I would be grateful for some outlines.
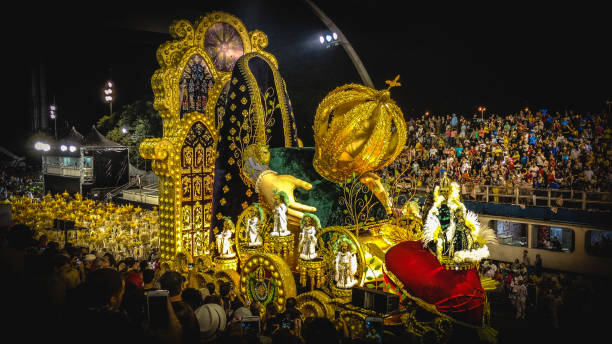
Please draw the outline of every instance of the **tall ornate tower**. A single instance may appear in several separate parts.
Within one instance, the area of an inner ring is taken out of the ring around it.
[[[152,166],[159,179],[159,201],[161,256],[163,261],[171,261],[181,252],[194,259],[208,253],[215,162],[218,138],[218,120],[223,116],[232,70],[236,61],[244,54],[259,51],[277,66],[274,56],[262,50],[268,45],[267,35],[257,30],[248,32],[239,19],[227,13],[213,12],[193,23],[186,20],[178,20],[169,27],[174,40],[162,44],[157,51],[157,59],[160,67],[152,76],[152,88],[155,96],[154,105],[163,119],[163,137],[144,140],[140,147],[141,157],[153,160]]]

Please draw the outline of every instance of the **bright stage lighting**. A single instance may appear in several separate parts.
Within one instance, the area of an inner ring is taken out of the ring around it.
[[[76,147],[72,145],[69,147],[69,151],[71,152],[75,152],[76,151]]]
[[[326,39],[322,36],[320,36],[320,43],[323,44],[324,44],[325,40]]]
[[[338,39],[338,37],[337,33],[333,32],[333,39],[336,40]]]
[[[63,153],[65,151],[69,148],[65,145],[61,145],[60,148]]]
[[[37,141],[34,146],[35,149],[39,151],[49,151],[50,149],[50,145],[46,143],[38,141]]]
[[[327,42],[331,42],[332,38],[332,36],[328,34],[325,38],[326,38]]]

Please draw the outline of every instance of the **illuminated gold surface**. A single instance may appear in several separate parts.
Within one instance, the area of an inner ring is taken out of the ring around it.
[[[307,287],[307,282],[310,281],[310,289],[313,290],[316,288],[321,288],[325,281],[325,269],[324,267],[325,263],[322,259],[310,260],[304,260],[300,258],[299,260],[298,258],[297,271],[300,275],[299,279],[300,283],[303,287]]]
[[[351,300],[352,295],[352,288],[346,289],[341,288],[337,288],[334,283],[331,283],[331,292],[332,296],[336,299],[338,299],[342,302],[346,302]]]
[[[214,258],[213,260],[215,264],[217,269],[222,270],[237,270],[238,257],[227,258],[215,257]]]
[[[326,227],[317,232],[318,248],[318,256],[324,260],[327,271],[326,281],[331,287],[335,288],[333,267],[338,249],[337,244],[343,240],[347,240],[352,248],[350,250],[356,253],[358,267],[357,268],[357,286],[362,286],[365,278],[364,268],[366,267],[365,260],[365,252],[359,239],[351,232],[352,228],[348,226],[347,227],[339,226],[332,226],[330,227]],[[329,235],[330,239],[326,242],[322,238]]]
[[[277,255],[269,253],[262,253],[251,256],[242,268],[242,272],[240,278],[240,291],[243,296],[251,302],[256,300],[250,299],[247,290],[247,277],[253,272],[260,271],[268,271],[272,279],[278,286],[278,296],[273,300],[280,312],[284,312],[286,299],[290,297],[296,297],[296,287],[294,277],[289,267],[283,259]]]
[[[264,55],[277,67],[276,59],[270,54],[262,50],[267,46],[268,40],[263,32],[256,30],[249,33],[242,22],[234,16],[224,12],[212,12],[192,23],[184,19],[176,21],[169,28],[173,40],[161,44],[156,53],[157,60],[160,67],[153,74],[151,83],[154,96],[154,106],[161,116],[163,123],[163,137],[144,140],[140,147],[140,153],[144,159],[152,159],[152,168],[159,178],[159,200],[161,251],[162,261],[170,261],[179,253],[185,251],[182,242],[182,231],[189,226],[184,220],[194,220],[184,217],[182,212],[181,149],[186,136],[195,122],[203,123],[214,140],[216,152],[217,130],[215,107],[218,99],[231,77],[231,72],[217,69],[205,48],[206,31],[218,22],[230,25],[239,35],[244,53],[258,52]],[[185,68],[194,55],[201,56],[214,81],[213,88],[209,90],[205,113],[193,112],[180,117],[179,84]],[[205,236],[199,240],[207,240]]]
[[[300,294],[296,297],[297,305],[297,309],[301,312],[304,319],[311,317],[318,317],[327,318],[331,320],[335,317],[334,308],[331,303],[331,298],[323,292],[319,290],[309,292]]]
[[[313,164],[318,173],[325,178],[334,182],[345,182],[353,173],[358,176],[381,169],[395,159],[403,149],[406,141],[406,126],[401,109],[390,98],[389,90],[378,91],[365,86],[354,84],[349,84],[337,88],[331,92],[322,100],[317,109],[314,122],[315,146],[316,151]]]
[[[270,248],[271,252],[283,257],[284,261],[290,264],[294,258],[295,243],[294,242],[294,234],[283,236],[269,236]]]

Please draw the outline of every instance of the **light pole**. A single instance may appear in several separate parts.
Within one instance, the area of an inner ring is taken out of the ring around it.
[[[481,121],[484,121],[483,116],[483,114],[486,109],[485,107],[481,106],[479,108],[478,106],[478,111],[482,112],[481,113]]]
[[[54,120],[54,134],[56,141],[57,139],[57,118],[56,110],[57,108],[55,104],[51,104],[49,107],[49,110],[50,118]]]
[[[112,111],[113,91],[113,82],[109,80],[109,81],[106,82],[104,91],[105,95],[105,100],[108,104],[109,102],[110,111],[109,115],[112,116]]]
[[[341,44],[352,61],[360,76],[364,85],[374,89],[373,83],[365,67],[354,49],[342,32],[328,16],[317,6],[311,0],[304,0],[311,8],[312,10],[327,27],[332,32],[320,37],[321,44],[327,44],[328,48],[332,44],[332,40],[338,42],[332,45]]]

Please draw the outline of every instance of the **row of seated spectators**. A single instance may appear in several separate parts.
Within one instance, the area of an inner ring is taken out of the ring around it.
[[[391,165],[391,169],[408,168],[408,173],[418,186],[434,188],[439,174],[444,173],[463,184],[470,183],[507,187],[518,186],[522,188],[553,188],[607,192],[612,191],[612,139],[609,114],[604,113],[590,114],[577,114],[571,111],[560,114],[543,110],[538,112],[524,111],[504,116],[492,115],[482,118],[476,115],[472,118],[454,115],[427,115],[408,121],[408,139],[404,153]]]

